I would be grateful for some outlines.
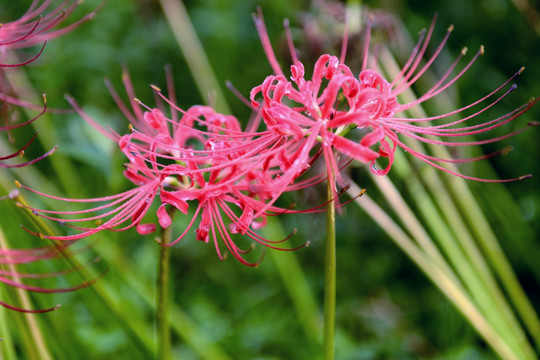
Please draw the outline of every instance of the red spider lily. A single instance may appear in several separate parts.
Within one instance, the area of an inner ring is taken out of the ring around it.
[[[337,152],[364,163],[369,163],[373,172],[382,176],[388,173],[394,160],[394,153],[397,147],[401,147],[423,161],[446,172],[468,179],[490,182],[521,180],[527,176],[504,180],[478,178],[458,173],[443,166],[439,163],[460,163],[483,159],[495,154],[475,158],[447,159],[431,156],[409,146],[402,141],[400,137],[409,137],[424,143],[448,146],[470,146],[496,142],[515,135],[525,128],[486,140],[458,140],[469,136],[491,131],[510,122],[521,115],[538,101],[533,100],[503,116],[474,125],[465,124],[488,110],[516,88],[508,85],[521,70],[492,92],[469,105],[448,113],[426,118],[410,118],[397,115],[438,95],[456,82],[472,65],[483,52],[483,47],[474,56],[456,75],[452,75],[465,52],[460,55],[434,86],[416,100],[401,105],[397,98],[417,82],[438,57],[452,30],[452,26],[431,57],[426,58],[425,53],[435,26],[435,18],[427,32],[422,32],[419,40],[398,76],[391,81],[387,81],[377,70],[375,66],[367,67],[371,63],[377,63],[375,58],[370,61],[369,44],[371,28],[368,24],[361,71],[356,78],[344,63],[347,40],[345,33],[341,58],[323,54],[316,63],[310,80],[305,79],[304,66],[297,58],[289,31],[287,37],[293,61],[290,80],[286,78],[273,52],[260,10],[254,19],[265,52],[275,74],[266,78],[264,82],[252,90],[251,98],[253,106],[258,107],[269,129],[287,137],[288,141],[300,142],[305,149],[321,144],[329,179],[338,173],[334,153]],[[312,149],[288,155],[306,164],[310,161],[308,154]],[[456,120],[452,118],[465,110],[475,111],[472,115]],[[387,158],[387,164],[382,170],[376,167],[375,162],[382,158]],[[254,98],[260,94],[263,98],[262,105]],[[350,139],[351,135],[359,136],[360,140]],[[379,150],[371,149],[375,144],[379,144]],[[301,165],[291,168],[295,173]],[[435,123],[444,119],[446,123]]]
[[[34,0],[28,9],[19,19],[9,22],[1,24],[0,29],[0,54],[10,50],[30,47],[39,44],[43,44],[38,53],[30,59],[20,63],[14,64],[8,64],[0,61],[0,67],[10,67],[26,65],[39,57],[45,47],[46,41],[62,35],[70,31],[84,22],[92,18],[94,13],[88,14],[74,23],[59,29],[55,28],[64,21],[71,12],[75,9],[79,2],[75,0],[66,0],[57,7],[46,13],[53,0]]]
[[[234,234],[243,234],[256,242],[277,249],[277,244],[285,240],[271,241],[260,236],[255,231],[266,224],[266,210],[276,213],[287,211],[267,204],[274,195],[269,185],[263,192],[261,182],[270,185],[279,174],[275,169],[275,160],[271,160],[267,153],[277,154],[272,148],[272,140],[263,136],[272,133],[255,133],[243,132],[236,117],[217,113],[209,106],[194,106],[185,111],[178,107],[173,100],[163,96],[158,88],[153,87],[159,96],[158,108],[148,108],[135,98],[127,71],[124,76],[125,89],[132,99],[130,103],[131,109],[123,103],[117,93],[109,86],[111,92],[119,107],[131,123],[129,135],[120,136],[102,127],[84,112],[72,98],[67,99],[84,118],[101,132],[116,142],[127,158],[124,174],[136,187],[120,194],[91,199],[69,199],[44,194],[17,183],[18,186],[51,199],[73,203],[98,204],[84,210],[72,211],[43,210],[23,205],[36,215],[57,222],[77,232],[70,235],[46,235],[27,230],[35,235],[52,240],[72,241],[95,234],[103,230],[124,231],[134,227],[141,234],[148,234],[156,230],[156,224],[142,222],[155,201],[158,205],[156,213],[161,228],[172,226],[170,212],[177,210],[187,216],[190,204],[197,203],[189,225],[177,239],[163,246],[172,246],[183,238],[199,219],[199,224],[195,231],[196,239],[205,242],[213,241],[220,260],[224,258],[223,252],[219,247],[224,245],[231,254],[245,265],[256,266],[260,261],[251,262],[244,259],[244,255],[252,249],[243,250],[237,243]],[[164,114],[166,104],[171,106],[171,118],[167,118]]]

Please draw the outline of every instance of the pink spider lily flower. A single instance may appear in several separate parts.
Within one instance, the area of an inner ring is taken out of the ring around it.
[[[94,12],[88,14],[74,23],[59,29],[57,27],[72,13],[79,3],[77,0],[66,0],[54,9],[48,9],[54,0],[34,0],[28,9],[19,19],[0,24],[0,54],[16,49],[31,47],[37,44],[42,44],[41,48],[37,54],[28,60],[15,64],[4,63],[4,61],[0,60],[0,67],[12,67],[25,65],[33,61],[40,56],[45,46],[46,41],[62,35],[72,30],[78,26],[83,22],[87,21],[94,16]]]
[[[288,238],[272,242],[254,232],[266,224],[266,210],[278,213],[286,210],[266,204],[274,195],[271,190],[261,191],[260,180],[270,182],[279,173],[272,169],[274,165],[265,153],[273,144],[258,133],[243,132],[237,119],[233,116],[220,114],[207,106],[194,106],[185,111],[176,106],[174,101],[162,95],[158,88],[153,87],[164,102],[157,108],[148,108],[135,98],[128,75],[124,72],[124,84],[129,95],[133,95],[130,105],[131,109],[122,102],[115,91],[111,91],[121,110],[130,121],[130,133],[122,137],[106,129],[90,118],[72,98],[67,99],[84,118],[101,132],[116,142],[127,158],[124,174],[136,187],[119,194],[91,199],[71,199],[47,195],[17,183],[19,187],[51,199],[72,203],[96,204],[81,210],[68,211],[46,210],[25,206],[37,216],[58,222],[77,233],[66,235],[45,235],[26,229],[30,233],[48,239],[62,241],[73,241],[104,231],[124,231],[134,227],[142,236],[156,230],[156,224],[143,222],[153,203],[159,203],[156,212],[157,220],[162,229],[172,226],[171,211],[178,211],[187,216],[191,204],[197,204],[190,223],[177,239],[162,246],[171,246],[177,243],[194,227],[196,240],[207,242],[212,241],[220,259],[225,258],[222,246],[238,260],[247,266],[256,266],[261,259],[254,262],[246,260],[245,256],[252,248],[241,249],[234,234],[244,235],[255,242],[279,250],[278,244]],[[173,116],[169,119],[164,114],[164,104],[170,105]],[[198,218],[198,226],[194,226]]]
[[[525,176],[503,180],[478,178],[462,174],[445,167],[441,163],[460,163],[484,159],[495,154],[474,158],[448,159],[436,157],[414,149],[402,141],[401,137],[409,137],[424,143],[448,146],[472,146],[495,142],[514,136],[527,127],[485,140],[459,140],[469,136],[489,132],[514,120],[533,106],[538,100],[533,100],[503,116],[476,124],[466,124],[494,106],[515,89],[516,85],[508,85],[522,70],[518,72],[492,92],[472,103],[454,111],[436,116],[423,118],[412,118],[400,116],[404,112],[438,95],[456,82],[472,65],[483,52],[482,47],[464,67],[453,75],[465,51],[458,57],[432,88],[415,100],[408,103],[399,103],[398,97],[414,85],[437,59],[452,31],[451,26],[431,57],[426,58],[425,54],[435,26],[435,18],[428,30],[421,33],[420,38],[398,76],[390,81],[384,78],[375,66],[376,58],[370,59],[370,25],[368,24],[361,71],[356,77],[344,63],[347,44],[347,33],[344,37],[340,58],[326,54],[321,56],[315,64],[311,79],[306,79],[303,65],[297,58],[290,31],[286,25],[288,43],[293,61],[290,78],[286,77],[274,54],[261,12],[253,17],[264,50],[275,74],[267,77],[262,84],[252,90],[251,99],[253,106],[258,107],[268,128],[302,144],[306,149],[295,156],[300,163],[308,164],[310,148],[321,143],[329,180],[335,173],[340,181],[334,152],[370,165],[373,172],[379,175],[387,175],[392,165],[396,148],[400,147],[419,159],[443,171],[468,179],[489,182],[513,181],[529,177]],[[473,111],[473,114],[454,120],[462,111]],[[375,163],[384,158],[387,164],[380,170]],[[302,165],[298,164],[292,171],[297,172]],[[262,95],[262,103],[256,100],[257,95]],[[353,133],[359,140],[350,137]],[[379,149],[373,149],[378,143]],[[537,125],[531,122],[528,126]]]

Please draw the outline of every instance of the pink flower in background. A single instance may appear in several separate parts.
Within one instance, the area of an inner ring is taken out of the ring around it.
[[[67,0],[63,2],[57,7],[53,9],[48,9],[54,0],[33,0],[29,8],[19,19],[0,24],[0,67],[9,67],[25,65],[35,60],[41,53],[47,41],[62,35],[70,31],[84,22],[92,18],[94,13],[88,14],[79,20],[63,28],[57,28],[73,11],[80,2],[76,0]],[[27,48],[38,44],[42,44],[41,50],[33,57],[20,63],[12,64],[6,62],[5,58],[7,53],[14,49]]]
[[[54,9],[49,9],[54,0],[34,0],[24,14],[18,19],[0,24],[0,100],[2,104],[0,117],[3,123],[0,127],[0,131],[10,132],[14,129],[27,125],[41,116],[46,111],[46,104],[45,95],[43,95],[44,103],[42,112],[30,120],[18,123],[11,123],[14,117],[12,105],[26,108],[39,109],[39,106],[20,99],[13,90],[10,83],[4,77],[4,68],[17,67],[29,64],[39,57],[43,51],[47,41],[62,35],[72,30],[84,22],[92,18],[95,13],[91,13],[71,24],[62,28],[57,28],[74,10],[79,3],[78,1],[66,0]],[[41,156],[29,161],[15,164],[6,163],[5,161],[23,155],[25,150],[35,138],[35,135],[25,146],[9,155],[0,156],[0,167],[20,167],[32,164],[50,155],[55,151],[55,147]],[[38,44],[42,45],[38,53],[26,60],[19,62],[11,63],[13,56],[12,52],[17,49],[32,47]]]

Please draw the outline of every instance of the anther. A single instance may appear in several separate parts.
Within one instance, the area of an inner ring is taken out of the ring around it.
[[[501,150],[501,155],[505,156],[514,149],[512,145],[511,147],[510,145],[505,147]]]
[[[154,91],[161,92],[161,89],[160,88],[156,86],[151,84],[150,86]]]

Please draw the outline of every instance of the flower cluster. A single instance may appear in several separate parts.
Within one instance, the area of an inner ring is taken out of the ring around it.
[[[375,174],[384,175],[391,169],[396,149],[400,147],[428,164],[465,178],[486,181],[502,181],[476,178],[458,173],[439,164],[446,162],[463,162],[480,159],[441,159],[419,151],[407,145],[401,138],[407,137],[427,143],[449,146],[469,146],[502,140],[520,131],[482,141],[454,140],[493,130],[515,119],[535,103],[531,102],[501,117],[473,125],[465,124],[491,108],[516,87],[508,85],[513,77],[492,92],[472,104],[451,112],[428,118],[410,118],[402,116],[404,112],[438,95],[458,80],[482,53],[482,48],[461,70],[455,71],[462,57],[458,57],[436,84],[416,100],[400,103],[399,96],[417,82],[438,57],[450,33],[450,29],[431,57],[424,56],[436,21],[422,34],[409,59],[395,78],[389,82],[377,69],[369,51],[370,30],[368,25],[362,68],[357,76],[344,62],[345,50],[340,57],[327,54],[321,56],[314,65],[311,78],[307,78],[303,63],[298,60],[292,42],[288,36],[293,62],[288,76],[283,72],[273,52],[261,13],[254,20],[265,52],[274,72],[251,91],[249,104],[255,112],[244,130],[235,117],[218,113],[209,106],[194,106],[186,111],[178,107],[173,97],[167,98],[158,87],[153,87],[159,101],[155,108],[148,107],[136,99],[128,74],[124,73],[124,82],[130,101],[129,106],[122,102],[119,95],[110,87],[111,94],[131,124],[129,134],[119,135],[104,128],[91,118],[72,98],[67,98],[80,115],[105,135],[114,140],[127,158],[124,175],[135,186],[123,193],[92,199],[70,199],[44,194],[20,184],[22,188],[52,199],[70,203],[96,204],[77,211],[40,209],[24,205],[36,215],[62,224],[73,233],[66,235],[47,235],[27,230],[44,238],[71,242],[103,231],[121,231],[134,228],[141,234],[148,234],[156,230],[157,224],[147,222],[147,214],[154,209],[160,228],[172,227],[172,216],[176,211],[191,217],[188,225],[176,239],[161,245],[170,246],[178,242],[193,228],[197,240],[213,243],[220,258],[224,257],[223,246],[237,259],[247,265],[257,265],[259,261],[248,261],[244,255],[251,249],[238,245],[236,234],[246,235],[255,242],[274,248],[283,240],[273,241],[261,237],[255,231],[265,225],[267,216],[281,213],[320,211],[320,207],[303,211],[275,206],[276,202],[283,193],[313,186],[326,180],[332,184],[335,200],[339,195],[338,188],[347,185],[339,173],[352,161],[368,164]],[[453,120],[460,111],[474,109],[473,115]]]

